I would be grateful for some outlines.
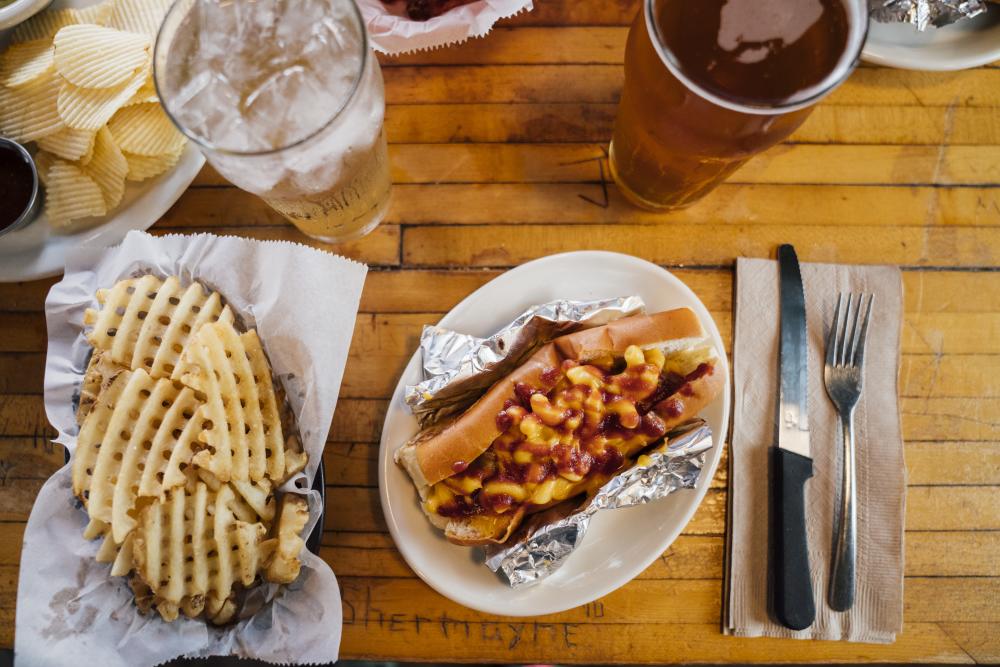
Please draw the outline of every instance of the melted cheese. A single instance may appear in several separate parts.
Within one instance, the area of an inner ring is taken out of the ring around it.
[[[489,497],[509,496],[517,505],[526,502],[539,506],[564,500],[595,488],[608,478],[592,470],[574,470],[566,460],[579,461],[580,455],[566,459],[566,454],[576,450],[584,450],[592,456],[599,456],[612,446],[627,461],[654,439],[650,436],[637,430],[642,420],[635,403],[651,396],[658,386],[661,371],[672,366],[680,367],[680,355],[665,356],[661,349],[630,346],[624,354],[626,368],[621,373],[609,375],[594,365],[569,364],[563,368],[564,375],[550,392],[532,394],[529,400],[530,411],[518,403],[505,409],[509,426],[491,444],[490,452],[499,467],[485,475],[472,469],[436,484],[430,492],[427,505],[429,511],[435,511],[443,504],[462,496],[462,502],[476,506],[475,493],[486,494],[481,506],[490,508]],[[490,480],[496,470],[502,471],[516,465],[530,467],[524,483],[515,481],[506,476]],[[609,415],[614,415],[624,431],[603,432],[603,423]],[[554,456],[555,447],[561,447],[562,460]]]

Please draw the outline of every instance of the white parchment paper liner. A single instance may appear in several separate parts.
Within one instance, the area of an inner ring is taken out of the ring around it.
[[[380,0],[356,0],[362,13],[372,46],[378,51],[391,55],[431,49],[461,43],[472,37],[481,37],[487,34],[498,20],[533,9],[532,0],[481,0],[449,10],[440,16],[424,21],[416,21],[409,18],[405,10],[405,1],[399,0],[388,6]]]
[[[285,484],[284,490],[309,489],[321,458],[339,390],[367,268],[361,264],[300,245],[210,235],[154,237],[141,232],[130,232],[120,246],[112,248],[79,247],[68,254],[65,277],[48,293],[46,311],[49,340],[45,374],[45,407],[48,418],[59,434],[56,440],[73,452],[76,442],[75,406],[89,348],[83,336],[82,318],[86,308],[96,306],[94,292],[126,277],[147,273],[179,276],[185,284],[195,279],[220,292],[245,325],[257,329],[274,371],[287,393],[309,461],[306,471]],[[109,565],[93,561],[99,541],[87,542],[81,535],[88,518],[72,496],[69,464],[44,483],[35,503],[24,534],[17,602],[15,653],[18,665],[49,665],[152,666],[179,656],[237,655],[277,663],[325,663],[337,660],[342,626],[342,608],[336,577],[324,561],[304,549],[302,573],[296,582],[283,588],[267,584],[261,592],[274,599],[251,616],[220,630],[182,616],[172,624],[138,613],[124,578],[110,576]],[[304,535],[309,535],[322,510],[319,492],[299,491],[308,497],[311,519]]]

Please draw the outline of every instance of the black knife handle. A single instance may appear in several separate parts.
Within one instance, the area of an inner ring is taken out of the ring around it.
[[[810,574],[805,516],[805,501],[804,492],[805,482],[813,475],[812,460],[790,451],[776,448],[777,520],[774,527],[776,531],[774,581],[774,610],[776,618],[785,626],[794,630],[801,630],[810,626],[815,620],[815,606]]]

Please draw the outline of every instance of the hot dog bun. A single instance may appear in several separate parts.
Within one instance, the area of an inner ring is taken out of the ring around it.
[[[423,431],[397,450],[395,459],[410,475],[420,495],[422,507],[434,485],[457,474],[488,450],[503,431],[496,417],[505,409],[519,383],[532,387],[546,387],[546,371],[559,368],[565,359],[608,367],[619,361],[630,346],[661,350],[667,359],[663,370],[686,376],[704,363],[709,370],[687,382],[683,392],[676,392],[660,402],[654,410],[669,429],[691,419],[718,395],[725,383],[724,374],[715,371],[716,354],[697,317],[690,309],[684,308],[649,315],[625,318],[603,326],[581,331],[558,338],[541,348],[521,366],[495,385],[464,413]],[[456,544],[475,545],[505,541],[529,511],[523,506],[501,514],[483,514],[450,518],[424,509],[433,525],[444,531],[447,538]],[[584,492],[601,485],[611,477],[593,476],[579,491]],[[530,505],[531,514],[562,501],[554,500],[546,505]]]
[[[599,363],[611,357],[620,357],[629,346],[636,345],[642,348],[675,348],[679,349],[703,342],[706,334],[696,314],[688,307],[642,316],[634,316],[617,320],[603,326],[587,329],[557,338],[552,342],[563,359],[574,359],[582,363]]]
[[[564,359],[574,359],[586,364],[621,355],[628,346],[678,348],[703,342],[705,333],[696,315],[690,309],[684,308],[649,315],[624,318],[603,326],[584,330],[558,338],[540,349],[510,375],[498,382],[464,413],[420,433],[397,452],[396,458],[406,469],[418,486],[430,486],[456,473],[455,463],[469,463],[485,451],[500,433],[495,417],[503,408],[503,404],[513,395],[515,385],[520,382],[535,386],[540,385],[542,373],[548,368],[557,368]]]
[[[541,348],[511,374],[498,382],[478,400],[463,413],[440,424],[425,430],[403,446],[397,453],[396,458],[406,469],[418,486],[429,486],[455,474],[455,463],[470,463],[487,449],[500,432],[495,419],[496,414],[502,409],[503,403],[513,395],[515,385],[520,382],[536,385],[541,384],[541,375],[548,368],[558,367],[562,360],[551,343]]]

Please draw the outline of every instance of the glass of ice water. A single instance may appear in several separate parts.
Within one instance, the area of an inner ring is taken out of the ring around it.
[[[305,234],[332,244],[359,237],[375,229],[388,210],[391,186],[385,134],[383,81],[377,61],[371,52],[361,15],[353,0],[175,0],[164,21],[154,48],[154,80],[163,108],[180,130],[202,148],[213,167],[238,187],[258,195]]]

